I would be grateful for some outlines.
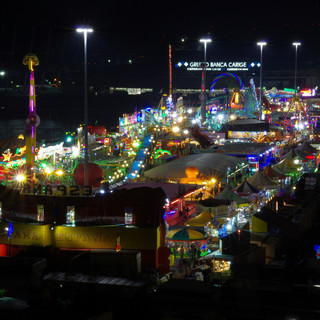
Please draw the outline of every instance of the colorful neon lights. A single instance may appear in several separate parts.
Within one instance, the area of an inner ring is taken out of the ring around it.
[[[241,78],[239,77],[235,74],[230,72],[226,72],[219,75],[214,79],[211,85],[210,90],[212,93],[214,90],[214,88],[217,82],[222,78],[227,77],[231,77],[237,80],[240,86],[240,89],[243,90],[244,88],[244,84]]]
[[[26,123],[26,132],[25,136],[26,150],[26,168],[27,174],[31,176],[31,182],[34,174],[32,171],[33,166],[34,168],[35,158],[36,134],[36,108],[35,91],[34,70],[34,66],[39,66],[39,61],[38,57],[33,54],[27,54],[23,59],[23,64],[28,66],[30,83],[29,84],[29,112],[28,117]]]
[[[4,159],[2,160],[5,162],[10,162],[11,160],[12,153],[10,152],[6,153],[3,153],[2,155]]]
[[[155,154],[154,159],[157,159],[162,156],[166,154],[171,155],[171,152],[167,150],[159,149],[158,149]]]
[[[316,93],[315,89],[301,89],[300,91],[300,95],[303,97],[311,97],[316,95]]]

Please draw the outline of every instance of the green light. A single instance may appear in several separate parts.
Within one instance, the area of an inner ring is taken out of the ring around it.
[[[164,154],[168,154],[171,155],[171,152],[167,150],[159,149],[155,152],[155,154],[154,158],[156,159],[164,155]]]
[[[287,92],[290,92],[294,93],[295,91],[295,89],[287,88],[282,89]]]

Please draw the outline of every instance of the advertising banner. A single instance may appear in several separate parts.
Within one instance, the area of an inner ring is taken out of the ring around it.
[[[156,227],[154,228],[141,228],[133,226],[82,226],[78,227],[72,226],[57,226],[53,228],[49,225],[42,225],[12,222],[11,245],[36,246],[47,246],[52,245],[58,248],[83,249],[116,249],[121,237],[121,249],[126,250],[155,250],[159,248],[160,244],[160,229]],[[8,238],[9,222],[0,222],[0,244],[8,244]]]
[[[52,244],[51,237],[50,227],[51,226],[47,225],[27,224],[12,222],[11,245],[44,246],[48,246]],[[0,229],[1,230],[0,237],[0,244],[8,244],[8,232],[5,232],[8,230],[9,226],[8,222],[0,222]]]
[[[117,249],[117,239],[121,238],[121,249],[125,250],[136,249],[154,250],[158,249],[160,241],[160,234],[159,228],[140,228],[132,226],[129,227],[125,226],[102,226],[82,227],[56,226],[54,232],[54,237],[55,241],[54,246],[60,248],[97,249]]]

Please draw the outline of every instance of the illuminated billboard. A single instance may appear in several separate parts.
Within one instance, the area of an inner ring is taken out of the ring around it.
[[[300,95],[303,97],[312,97],[316,95],[316,90],[312,88],[305,88],[300,90]]]
[[[208,61],[210,62],[206,62],[206,71],[255,71],[255,69],[259,69],[260,67],[260,63],[258,62],[236,61]],[[203,62],[195,61],[180,61],[174,65],[176,66],[174,67],[181,69],[181,70],[194,71],[200,71],[202,70]]]

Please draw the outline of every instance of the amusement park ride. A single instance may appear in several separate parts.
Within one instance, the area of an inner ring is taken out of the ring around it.
[[[299,96],[298,97],[294,97],[290,106],[284,118],[283,123],[284,126],[293,126],[297,129],[299,130],[303,130],[309,122],[309,117],[305,108]],[[290,112],[291,113],[291,117],[289,117]]]
[[[225,77],[230,77],[234,79],[238,82],[238,86],[232,89],[233,90],[224,89],[224,94],[215,96],[208,101],[206,109],[207,112],[206,117],[206,124],[208,127],[218,131],[220,130],[221,123],[227,121],[227,119],[233,120],[239,117],[245,117],[252,118],[257,116],[259,105],[257,97],[256,89],[252,78],[249,87],[245,87],[243,81],[236,75],[230,72],[225,73],[221,74],[214,79],[211,85],[210,90],[212,95],[214,92],[216,83],[221,79]]]
[[[158,107],[150,107],[137,111],[131,115],[126,114],[119,118],[119,132],[114,136],[108,135],[105,127],[101,132],[91,127],[90,134],[105,148],[101,154],[108,149],[108,154],[120,155],[120,146],[124,145],[121,150],[128,153],[132,161],[132,170],[119,175],[110,169],[107,175],[112,183],[124,175],[130,178],[137,176],[144,161],[148,161],[146,154],[140,154],[150,147],[148,143],[150,138],[147,134],[154,132],[159,135],[158,131],[162,130],[166,134],[172,131],[171,136],[183,136],[187,137],[189,133],[205,148],[215,139],[223,140],[224,138],[218,134],[225,122],[242,119],[259,118],[259,102],[257,96],[261,88],[256,88],[253,79],[250,80],[250,85],[245,87],[243,81],[236,75],[228,71],[216,77],[210,87],[211,99],[206,102],[206,116],[204,122],[201,113],[202,107],[187,107],[181,96],[175,104],[172,95],[171,81],[169,95],[163,94]],[[49,176],[44,165],[53,165],[57,170],[63,168],[66,174],[70,175],[70,183],[73,182],[75,166],[82,161],[81,130],[78,131],[77,146],[71,146],[69,154],[62,155],[71,159],[68,163],[74,163],[74,169],[67,165],[65,169],[56,162],[55,153],[63,154],[63,151],[45,151],[43,147],[36,148],[36,129],[39,123],[39,118],[36,112],[36,100],[34,68],[39,65],[39,59],[33,54],[27,54],[23,59],[24,65],[28,66],[29,74],[29,103],[28,116],[25,122],[25,147],[19,147],[19,163],[13,159],[15,155],[10,151],[3,151],[2,172],[6,170],[6,180],[12,181],[15,174],[23,168],[28,185],[32,188],[40,182],[48,182]],[[268,117],[267,122],[275,113],[283,123],[278,125],[273,118],[273,124],[280,127],[298,130],[306,129],[308,120],[308,116],[305,108],[299,97],[286,97],[286,105],[291,104],[289,110],[279,107],[278,100],[286,95],[284,91],[276,90],[272,93],[263,89],[262,104]],[[233,89],[215,90],[215,84],[225,76],[237,81]],[[266,133],[262,131],[257,141],[266,138]],[[134,146],[135,141],[141,139],[138,147]],[[236,138],[253,139],[252,137],[240,137]],[[25,154],[25,161],[23,158],[22,149]],[[97,139],[97,135],[102,137]],[[230,138],[235,138],[231,134]],[[10,171],[10,167],[15,169]]]
[[[34,178],[34,172],[36,145],[36,127],[38,126],[39,122],[36,112],[36,101],[35,86],[34,71],[34,67],[39,65],[39,60],[37,56],[33,54],[26,54],[23,59],[23,64],[28,66],[29,72],[29,80],[30,78],[29,87],[29,111],[28,116],[26,120],[25,134],[26,152],[26,172],[27,176],[30,180],[32,182]]]

